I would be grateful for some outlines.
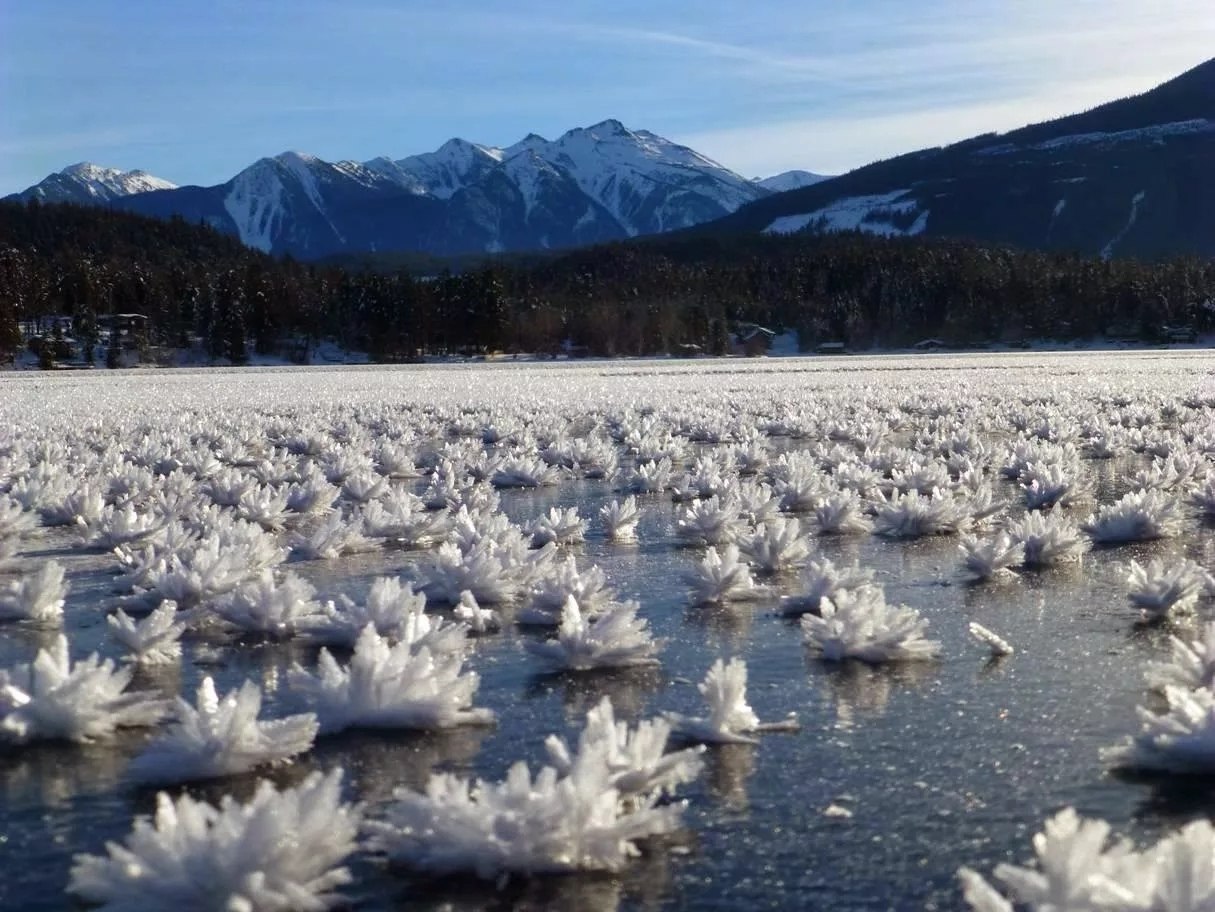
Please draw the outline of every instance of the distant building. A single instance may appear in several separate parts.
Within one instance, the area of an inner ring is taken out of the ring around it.
[[[828,341],[818,344],[815,350],[817,354],[824,355],[840,355],[847,354],[847,348],[845,343],[841,341]]]
[[[770,349],[776,334],[773,330],[752,323],[738,323],[734,329],[731,350],[733,354],[751,357],[765,355]]]

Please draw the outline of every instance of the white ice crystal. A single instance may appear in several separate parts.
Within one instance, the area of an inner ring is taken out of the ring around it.
[[[365,828],[370,832],[369,847],[383,854],[392,862],[439,874],[468,872],[488,881],[512,874],[537,875],[587,871],[620,871],[637,852],[636,843],[645,838],[671,833],[679,827],[683,802],[660,803],[659,794],[624,794],[618,784],[622,771],[610,756],[611,740],[597,738],[573,758],[565,775],[549,765],[533,778],[525,762],[514,763],[503,782],[470,781],[447,773],[434,774],[422,794],[399,788],[380,819],[369,821]]]
[[[480,679],[474,672],[462,672],[463,656],[458,653],[436,653],[407,641],[391,646],[369,623],[359,636],[349,665],[343,668],[325,648],[319,653],[317,673],[313,674],[296,665],[289,672],[290,687],[300,694],[319,722],[321,733],[330,734],[350,728],[443,729],[468,724],[488,724],[495,718],[490,711],[470,707]]]
[[[794,713],[782,721],[774,723],[762,723],[746,700],[747,667],[743,660],[736,657],[726,663],[719,657],[710,668],[698,689],[704,698],[709,711],[708,717],[690,717],[675,713],[667,713],[666,717],[674,733],[687,740],[717,744],[757,743],[750,735],[767,731],[794,731],[800,728]]]
[[[1199,912],[1215,904],[1215,828],[1206,820],[1195,821],[1144,850],[1136,850],[1127,840],[1110,841],[1111,826],[1103,820],[1084,820],[1071,808],[1065,808],[1047,821],[1042,832],[1032,838],[1037,866],[998,865],[994,874],[1018,905],[1034,912],[1140,912],[1153,909],[1162,912]],[[958,871],[967,904],[977,912],[1011,912],[1015,906],[977,873],[966,868]]]
[[[568,556],[565,560],[549,566],[532,586],[527,603],[516,616],[517,622],[524,625],[557,626],[561,620],[561,613],[568,598],[574,597],[584,615],[592,618],[613,601],[615,593],[608,584],[606,573],[598,565],[592,565],[582,571],[578,570],[574,556]]]
[[[1012,655],[1015,650],[1011,644],[993,631],[976,622],[971,622],[967,627],[973,638],[987,646],[992,656],[997,657]]]
[[[1130,562],[1128,580],[1128,598],[1140,611],[1145,620],[1160,620],[1172,613],[1180,613],[1192,610],[1208,579],[1206,572],[1196,563],[1188,559],[1182,559],[1166,566],[1160,559],[1152,559],[1145,567],[1134,560]]]
[[[421,572],[423,586],[428,598],[442,603],[455,604],[463,591],[470,591],[480,604],[501,604],[512,601],[520,590],[520,579],[502,552],[493,542],[484,541],[475,543],[465,552],[452,542],[442,544],[423,566]]]
[[[329,623],[325,609],[314,598],[316,593],[312,585],[294,573],[288,573],[279,581],[272,571],[266,570],[259,577],[242,585],[229,596],[213,605],[217,616],[240,632],[259,635],[280,640],[327,628]]]
[[[332,560],[341,556],[374,550],[379,546],[378,542],[364,534],[361,521],[349,522],[339,513],[331,514],[314,528],[311,532],[297,534],[292,537],[292,547],[302,558],[313,560]]]
[[[807,645],[825,660],[836,661],[852,658],[874,664],[891,661],[931,659],[939,653],[940,643],[923,638],[927,623],[913,608],[887,605],[882,589],[871,587],[841,592],[835,599],[824,599],[820,607],[820,615],[807,614],[802,617],[801,624]]]
[[[304,625],[313,637],[333,645],[353,646],[369,623],[380,635],[396,641],[411,641],[416,636],[423,636],[430,632],[432,625],[425,615],[426,597],[396,577],[378,577],[372,583],[364,600],[358,603],[343,593],[336,602],[328,602],[322,609],[324,620],[319,622],[307,621]]]
[[[481,608],[472,593],[466,590],[460,594],[460,600],[453,610],[453,614],[457,620],[466,625],[471,633],[479,635],[496,631],[501,628],[501,619],[498,613],[492,609]]]
[[[28,620],[42,626],[61,626],[63,619],[63,609],[69,586],[66,582],[64,568],[57,562],[50,560],[43,563],[38,570],[4,586],[0,586],[0,620]]]
[[[527,530],[531,537],[533,546],[538,547],[551,543],[562,545],[575,544],[583,541],[585,537],[586,522],[579,517],[576,507],[566,508],[553,507],[544,515],[539,517],[528,526]]]
[[[984,541],[968,535],[961,536],[959,549],[962,554],[962,565],[964,570],[977,580],[987,580],[1000,575],[1010,575],[1014,566],[1024,563],[1025,547],[1023,543],[1015,541],[1007,532],[1002,532],[993,538]]]
[[[195,706],[179,696],[176,701],[176,723],[165,733],[153,740],[130,764],[129,775],[133,781],[154,784],[196,781],[244,773],[262,766],[285,762],[311,748],[318,729],[316,717],[311,714],[299,714],[276,720],[259,720],[262,698],[261,688],[249,680],[220,699],[210,676],[204,678],[197,691]]]
[[[561,737],[550,735],[544,743],[552,766],[562,775],[569,775],[582,763],[605,763],[611,775],[610,785],[619,793],[622,802],[631,803],[633,799],[673,793],[675,787],[694,780],[701,772],[703,747],[697,746],[670,752],[665,751],[672,728],[666,719],[642,720],[634,730],[622,721],[617,723],[611,699],[605,695],[597,706],[588,711],[585,725],[573,750]]]
[[[1082,535],[1079,526],[1056,510],[1049,512],[1029,512],[1019,521],[1007,523],[1006,529],[1013,541],[1024,546],[1024,566],[1033,568],[1045,567],[1078,561],[1090,547],[1088,540]]]
[[[772,574],[795,567],[803,563],[810,553],[809,543],[803,535],[800,522],[794,518],[774,517],[757,528],[751,535],[740,537],[737,544],[750,562],[762,572]]]
[[[111,633],[129,652],[128,660],[145,665],[173,664],[181,655],[180,639],[186,624],[178,622],[178,606],[172,602],[165,602],[142,620],[136,621],[119,609],[107,618]]]
[[[769,594],[768,590],[756,584],[747,563],[741,560],[738,545],[728,544],[719,551],[714,547],[708,547],[704,558],[695,569],[685,575],[685,580],[690,588],[693,604],[702,604],[754,600]]]
[[[118,728],[152,726],[164,716],[168,708],[165,702],[148,693],[125,691],[132,674],[130,668],[116,669],[112,660],[102,661],[95,653],[73,664],[69,658],[67,637],[60,633],[53,647],[39,651],[33,663],[0,671],[0,739],[22,743],[38,740],[68,740],[81,742],[110,737]]]
[[[956,534],[968,530],[974,521],[967,502],[940,490],[934,490],[930,496],[924,496],[913,490],[877,503],[873,529],[877,534],[894,538],[912,538],[930,535]]]
[[[1208,622],[1202,626],[1199,636],[1193,640],[1187,640],[1175,635],[1170,637],[1171,654],[1169,661],[1148,663],[1146,675],[1148,682],[1153,688],[1163,690],[1169,685],[1188,689],[1211,688],[1215,683],[1215,622]]]
[[[810,561],[802,571],[797,590],[781,599],[780,613],[788,617],[818,612],[823,599],[835,600],[842,594],[874,586],[874,572],[869,569],[863,569],[856,565],[839,569],[827,557]]]
[[[525,645],[529,651],[556,669],[573,671],[658,664],[656,654],[662,644],[654,639],[645,620],[637,617],[638,604],[632,601],[612,604],[592,621],[585,618],[576,600],[570,596],[564,607],[557,637],[543,642],[528,641]]]
[[[1158,713],[1146,707],[1139,707],[1137,712],[1143,725],[1140,733],[1124,743],[1102,751],[1103,759],[1118,767],[1178,773],[1210,774],[1215,771],[1215,693],[1205,687],[1192,689],[1168,685],[1163,690],[1167,708],[1165,712]]]
[[[863,533],[870,531],[873,525],[865,514],[865,502],[855,490],[842,490],[825,494],[818,498],[813,507],[813,515],[818,533],[824,535]]]
[[[324,912],[340,903],[334,891],[352,880],[342,861],[355,850],[361,810],[341,801],[341,768],[324,775],[315,772],[299,785],[279,792],[269,781],[261,781],[252,799],[242,806],[229,794],[216,807],[185,794],[176,799],[159,792],[154,819],[137,818],[132,831],[123,843],[107,842],[107,856],[77,855],[74,860],[68,891],[108,912],[161,912],[172,909],[223,912]]]
[[[691,545],[721,545],[734,541],[743,526],[737,502],[728,497],[724,499],[714,496],[707,499],[694,501],[678,513],[674,530],[683,543]]]
[[[507,457],[492,474],[490,481],[495,488],[532,488],[557,484],[562,477],[562,471],[558,468],[547,465],[543,460],[522,455]]]
[[[640,518],[640,514],[635,496],[630,496],[623,501],[614,500],[600,508],[599,515],[603,523],[606,535],[609,540],[617,542],[630,542],[636,540],[636,528]]]
[[[1083,524],[1082,528],[1097,542],[1114,543],[1149,540],[1175,536],[1179,533],[1182,520],[1179,498],[1158,489],[1145,489],[1129,493],[1113,504],[1103,506]]]

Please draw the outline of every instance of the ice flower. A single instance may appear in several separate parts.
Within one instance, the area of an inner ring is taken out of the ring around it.
[[[371,624],[379,635],[398,641],[410,639],[421,617],[423,623],[430,624],[424,614],[426,596],[415,591],[412,585],[394,577],[379,577],[373,581],[364,600],[356,602],[343,593],[336,602],[328,602],[323,609],[324,621],[311,626],[309,632],[328,643],[353,646],[367,625]]]
[[[1038,864],[1033,868],[1002,864],[996,867],[995,877],[1005,884],[1021,907],[1042,912],[1064,912],[1068,910],[1112,910],[1175,909],[1197,910],[1206,904],[1175,904],[1168,900],[1168,883],[1182,887],[1178,896],[1210,896],[1209,886],[1196,894],[1180,884],[1182,879],[1195,883],[1211,883],[1211,825],[1203,821],[1201,825],[1208,832],[1200,839],[1196,830],[1171,844],[1167,839],[1155,850],[1137,854],[1126,841],[1109,842],[1111,828],[1104,820],[1082,820],[1072,808],[1066,808],[1050,819],[1032,841]],[[1012,912],[1013,904],[1004,898],[978,874],[963,867],[959,872],[968,905],[978,912]],[[1189,862],[1198,881],[1190,880]]]
[[[838,596],[874,586],[874,572],[869,569],[862,569],[856,563],[852,567],[838,568],[826,557],[808,563],[802,571],[797,591],[781,598],[780,613],[785,616],[795,616],[818,612],[824,599],[836,600]]]
[[[416,648],[408,641],[391,646],[376,631],[369,623],[357,639],[349,666],[343,669],[326,648],[319,653],[317,673],[313,675],[296,664],[289,672],[289,686],[299,694],[319,721],[321,733],[330,734],[350,728],[381,728],[435,730],[470,724],[490,724],[494,717],[489,710],[470,708],[480,678],[473,672],[462,673],[462,653],[433,654],[426,647]]]
[[[622,473],[618,487],[624,492],[634,494],[657,494],[666,490],[672,485],[672,463],[670,457],[665,456],[654,461],[639,461],[633,470]]]
[[[243,806],[228,794],[215,806],[183,794],[176,799],[160,792],[154,819],[138,818],[124,843],[108,842],[106,856],[76,855],[67,891],[110,912],[160,912],[173,909],[224,912],[324,912],[340,903],[333,891],[352,880],[342,861],[355,850],[361,809],[341,802],[341,768],[328,774],[314,773],[298,786],[278,792],[268,780],[261,781],[251,801]]]
[[[1160,620],[1175,612],[1179,613],[1192,610],[1208,579],[1206,572],[1192,560],[1183,559],[1166,567],[1160,559],[1152,559],[1146,567],[1132,559],[1127,580],[1129,601],[1140,610],[1145,620]]]
[[[386,855],[389,861],[438,874],[471,873],[485,880],[497,880],[504,874],[542,875],[584,871],[620,871],[637,852],[636,843],[644,838],[671,833],[679,827],[683,803],[659,803],[657,796],[624,805],[612,783],[615,776],[605,763],[582,763],[564,777],[553,767],[544,767],[534,779],[525,763],[517,762],[501,783],[467,780],[445,773],[433,775],[424,793],[398,789],[382,820],[369,821],[365,828],[371,833],[369,847]]]
[[[222,620],[242,633],[255,634],[281,640],[304,634],[314,630],[324,630],[328,625],[328,617],[320,603],[315,600],[315,589],[306,581],[290,571],[279,582],[272,571],[267,570],[254,579],[242,585],[229,596],[214,605],[214,612]]]
[[[340,556],[374,550],[379,546],[377,542],[364,534],[361,521],[349,522],[338,512],[331,514],[308,534],[297,534],[292,537],[292,545],[295,551],[305,559],[314,560],[333,560]]]
[[[630,496],[623,501],[614,500],[600,508],[599,515],[603,523],[606,535],[609,540],[617,542],[631,542],[636,540],[636,528],[640,518],[640,514],[635,496]]]
[[[543,460],[522,455],[507,457],[490,476],[490,483],[496,488],[532,488],[555,485],[559,482],[562,476],[561,469],[547,465]]]
[[[152,539],[166,527],[168,520],[149,513],[139,513],[132,504],[128,503],[124,507],[107,506],[93,523],[86,525],[89,543],[104,550],[111,550],[116,547]]]
[[[665,715],[674,733],[687,740],[716,744],[751,744],[758,743],[750,735],[767,731],[797,731],[800,726],[792,713],[783,721],[775,723],[762,723],[748,703],[746,697],[747,667],[743,660],[736,657],[727,663],[719,658],[712,665],[698,689],[705,700],[710,714],[706,717],[689,717],[674,712]]]
[[[588,763],[604,763],[611,775],[610,783],[627,807],[635,797],[646,798],[672,794],[677,786],[694,780],[701,773],[703,747],[698,746],[670,752],[666,751],[671,729],[667,719],[642,720],[633,730],[624,721],[616,722],[612,700],[606,696],[587,713],[586,723],[573,750],[563,738],[551,734],[544,743],[552,766],[562,775],[569,775],[580,765]]]
[[[1211,688],[1215,683],[1215,622],[1209,622],[1203,625],[1199,637],[1191,641],[1183,639],[1175,635],[1170,637],[1171,654],[1169,661],[1148,663],[1146,675],[1148,682],[1153,688],[1163,690],[1169,685],[1188,689]]]
[[[38,517],[34,512],[28,511],[20,501],[6,495],[0,495],[0,539],[7,538],[14,538],[31,534],[37,529],[39,524]]]
[[[723,500],[716,496],[703,500],[695,501],[679,512],[675,525],[676,535],[687,545],[720,545],[734,541],[742,527],[738,504],[729,498]]]
[[[66,635],[59,634],[52,648],[39,651],[33,663],[0,671],[0,739],[22,743],[38,740],[67,740],[83,742],[112,736],[118,728],[152,726],[164,716],[168,707],[164,701],[142,692],[126,692],[132,673],[130,669],[115,669],[112,660],[101,661],[95,653],[74,664],[70,662]]]
[[[112,634],[130,653],[129,660],[145,665],[173,664],[181,655],[180,638],[186,625],[177,621],[177,605],[172,602],[165,602],[142,620],[136,621],[119,609],[106,619]]]
[[[1097,542],[1114,543],[1149,540],[1175,536],[1179,533],[1182,519],[1179,498],[1157,489],[1146,489],[1129,493],[1114,504],[1103,506],[1083,524],[1082,528]]]
[[[964,499],[959,499],[939,490],[934,490],[931,496],[924,496],[913,490],[877,503],[873,529],[877,534],[894,538],[912,538],[930,535],[956,534],[968,530],[973,522],[970,506]]]
[[[528,603],[516,616],[517,622],[525,625],[556,626],[560,623],[562,610],[568,598],[573,597],[585,615],[594,616],[613,601],[615,593],[609,586],[605,572],[598,565],[592,565],[585,570],[579,571],[573,556],[568,556],[565,560],[548,567],[532,587]]]
[[[741,560],[738,546],[730,544],[723,547],[720,552],[714,547],[708,547],[704,558],[695,570],[685,575],[685,580],[690,588],[694,604],[701,604],[753,600],[767,595],[768,591],[755,583],[748,565]]]
[[[801,623],[806,644],[827,661],[838,661],[851,658],[874,664],[891,661],[931,659],[939,653],[940,643],[923,638],[927,622],[913,608],[887,605],[882,590],[873,587],[841,592],[834,600],[827,599],[822,602],[819,615],[807,614],[802,617]]]
[[[460,594],[460,600],[453,610],[453,614],[458,621],[466,625],[473,634],[483,634],[497,631],[501,626],[501,619],[497,612],[492,609],[480,608],[471,592],[465,591]]]
[[[962,536],[959,548],[962,554],[962,565],[964,570],[977,580],[988,580],[1000,575],[1009,576],[1014,566],[1024,563],[1025,548],[1023,543],[1014,541],[1007,532],[1002,532],[992,539],[981,540],[969,535]]]
[[[1080,527],[1057,511],[1027,513],[1021,520],[1008,523],[1005,528],[1013,541],[1024,547],[1024,566],[1031,568],[1046,567],[1080,560],[1090,546],[1088,540],[1081,535]]]
[[[1167,707],[1165,712],[1159,714],[1141,705],[1137,710],[1142,726],[1140,733],[1122,744],[1101,751],[1102,759],[1114,766],[1123,768],[1174,773],[1209,774],[1215,771],[1215,693],[1205,687],[1192,689],[1168,685],[1163,692]]]
[[[865,513],[865,502],[855,490],[843,490],[819,496],[815,502],[812,511],[818,533],[822,535],[831,535],[869,532],[873,526]]]
[[[0,620],[28,620],[42,626],[61,626],[63,619],[63,609],[69,586],[65,581],[65,572],[61,564],[49,559],[36,571],[0,588]]]
[[[519,578],[494,542],[482,541],[474,544],[465,552],[450,541],[441,545],[423,566],[421,571],[422,587],[430,599],[447,604],[457,603],[463,591],[470,591],[480,604],[501,604],[512,601],[519,592],[520,584]]]
[[[311,749],[318,729],[317,718],[311,714],[293,715],[280,720],[259,721],[262,697],[261,689],[250,680],[220,699],[210,676],[204,678],[197,692],[195,706],[180,697],[176,700],[177,723],[153,741],[130,763],[129,774],[133,781],[154,784],[196,781],[245,773],[262,766],[282,763]]]
[[[579,517],[577,509],[573,507],[565,509],[553,507],[544,515],[538,518],[526,528],[531,537],[533,546],[538,547],[551,543],[564,545],[582,542],[585,537],[586,522]]]
[[[659,664],[656,655],[662,644],[654,639],[645,620],[637,617],[638,604],[632,601],[613,604],[592,621],[586,620],[575,598],[569,597],[564,607],[557,637],[543,642],[525,642],[527,650],[558,670],[578,671]]]
[[[738,542],[740,549],[751,563],[764,573],[774,574],[804,562],[810,552],[809,544],[802,534],[799,519],[774,517],[763,524],[749,536],[741,536]]]

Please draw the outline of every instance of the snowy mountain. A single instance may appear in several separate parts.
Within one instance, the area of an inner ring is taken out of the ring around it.
[[[87,204],[108,203],[118,198],[151,191],[175,189],[177,185],[139,170],[126,171],[98,166],[88,162],[81,162],[49,175],[39,183],[12,197],[24,201],[36,199],[42,202],[67,202]]]
[[[1213,59],[1141,95],[1110,102],[1085,112],[1001,134],[987,134],[946,147],[923,150],[876,163],[812,185],[771,195],[701,229],[707,233],[751,231],[774,233],[858,230],[876,234],[962,237],[1029,248],[1075,251],[1096,256],[1162,257],[1186,253],[1215,255],[1215,182],[1210,180],[1210,163],[1215,160],[1215,63]]]
[[[802,170],[790,170],[767,178],[756,179],[752,182],[759,186],[774,193],[784,192],[812,185],[830,179],[830,175],[822,175]]]
[[[380,157],[364,162],[328,162],[305,153],[287,152],[255,162],[223,185],[177,188],[162,181],[126,195],[74,197],[74,201],[104,203],[154,216],[180,215],[192,221],[204,221],[261,250],[313,259],[348,252],[411,250],[440,254],[561,248],[686,228],[719,218],[772,192],[692,150],[644,130],[633,131],[614,119],[573,130],[551,141],[533,133],[502,149],[453,138],[434,151],[398,159]]]

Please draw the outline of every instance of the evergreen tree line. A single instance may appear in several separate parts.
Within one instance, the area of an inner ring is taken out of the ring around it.
[[[211,357],[241,363],[254,351],[305,360],[313,344],[326,338],[385,362],[452,353],[581,351],[604,356],[728,350],[731,332],[741,321],[796,332],[803,347],[836,340],[855,348],[908,345],[929,336],[964,345],[1021,337],[1088,338],[1117,325],[1150,338],[1166,325],[1186,324],[1199,332],[1215,328],[1215,263],[1190,257],[1152,263],[1021,251],[957,241],[877,238],[859,233],[784,237],[757,236],[660,238],[588,248],[527,263],[504,261],[459,274],[416,276],[404,270],[353,269],[269,257],[207,227],[96,208],[35,203],[0,205],[0,354],[11,354],[23,344],[19,327],[52,315],[72,316],[75,340],[91,351],[107,315],[135,313],[147,318],[142,342],[151,348],[201,346]]]

